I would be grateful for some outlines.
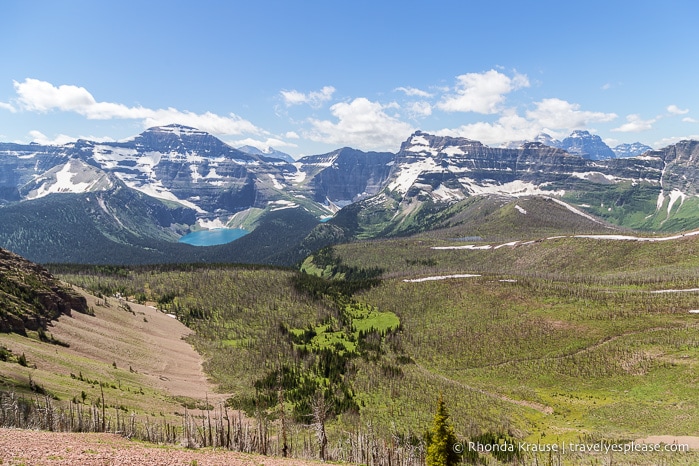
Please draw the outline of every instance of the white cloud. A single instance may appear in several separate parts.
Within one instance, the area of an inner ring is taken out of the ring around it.
[[[636,114],[631,114],[626,117],[627,123],[624,124],[617,128],[614,128],[610,131],[617,132],[639,132],[651,130],[654,124],[658,118],[654,118],[646,120],[643,120],[640,115]]]
[[[601,89],[606,91],[607,90],[608,90],[613,87],[612,86],[611,83],[604,83],[606,84],[602,85]]]
[[[677,106],[673,104],[674,105],[669,105],[666,110],[670,113],[674,115],[681,115],[689,113],[689,109],[681,109]]]
[[[300,136],[294,131],[290,131],[286,133],[285,132],[285,137],[289,139],[300,139]]]
[[[61,145],[83,139],[98,142],[104,142],[113,141],[113,139],[106,137],[84,136],[74,137],[63,134],[57,134],[54,138],[50,138],[38,130],[33,130],[28,133],[32,141],[44,145]]]
[[[394,89],[394,91],[398,91],[403,92],[408,96],[420,97],[427,98],[432,97],[432,94],[417,88],[409,87],[399,87]]]
[[[320,107],[323,103],[330,100],[336,89],[332,86],[325,86],[319,91],[314,91],[307,94],[294,90],[286,91],[284,90],[280,92],[285,103],[288,106],[304,104],[308,104],[312,107],[316,108]]]
[[[169,108],[165,109],[151,109],[143,107],[129,107],[118,103],[98,102],[86,88],[70,85],[62,85],[57,87],[50,83],[34,79],[28,78],[23,82],[14,82],[14,86],[18,96],[17,102],[22,110],[43,113],[56,110],[68,112],[74,112],[93,120],[126,119],[142,120],[144,127],[148,127],[176,123],[195,127],[201,130],[217,134],[238,134],[249,133],[258,134],[263,132],[250,122],[232,113],[227,116],[222,116],[208,112],[201,114]]]
[[[549,98],[536,103],[536,110],[531,110],[526,113],[528,119],[538,122],[539,127],[555,130],[571,130],[584,128],[589,124],[593,122],[608,122],[617,118],[617,115],[613,113],[593,112],[580,110],[580,105],[555,98]]]
[[[4,109],[10,111],[11,113],[15,113],[16,111],[16,109],[11,104],[3,102],[0,102],[0,109]]]
[[[699,120],[696,119],[691,117],[686,117],[682,119],[683,122],[692,123],[699,123]]]
[[[176,123],[192,127],[215,134],[233,135],[246,133],[259,134],[264,132],[250,122],[232,113],[227,116],[223,116],[208,112],[202,114],[198,114],[191,112],[185,112],[172,108],[150,111],[150,115],[143,118],[145,127],[159,126]]]
[[[444,129],[437,131],[437,135],[466,137],[483,143],[487,145],[495,145],[511,141],[532,139],[544,129],[535,121],[530,120],[518,115],[514,109],[507,109],[500,117],[497,121],[492,123],[484,122],[477,122],[472,124],[464,125],[454,129]]]
[[[586,111],[581,110],[579,105],[559,99],[546,99],[535,103],[535,109],[526,112],[525,116],[519,115],[514,108],[503,109],[495,122],[478,122],[461,126],[454,129],[442,129],[436,134],[441,135],[456,135],[476,140],[488,145],[497,145],[511,141],[530,140],[542,132],[558,138],[567,136],[572,130],[585,128],[592,122],[606,122],[617,118],[617,114]]]
[[[683,140],[699,140],[699,133],[694,135],[690,135],[678,137],[669,137],[663,138],[651,144],[652,147],[657,148],[661,148],[669,146],[677,143]]]
[[[246,145],[255,147],[260,150],[264,151],[270,148],[278,149],[283,147],[286,148],[294,148],[299,147],[295,144],[291,143],[275,138],[268,138],[265,140],[260,140],[252,138],[247,138],[238,140],[230,141],[226,142],[233,147],[240,147]]]
[[[483,73],[468,73],[457,77],[458,82],[453,94],[445,96],[436,106],[442,110],[450,112],[475,112],[485,114],[491,114],[498,113],[506,95],[513,91],[530,85],[526,75],[516,74],[512,78],[495,70],[491,70]]]
[[[384,109],[395,108],[395,104],[383,105],[361,97],[349,102],[340,102],[330,107],[331,114],[337,118],[336,122],[325,120],[310,119],[313,130],[306,136],[312,140],[337,145],[347,145],[361,148],[365,150],[390,150],[395,151],[400,145],[414,130],[409,124],[387,114]]]
[[[432,115],[432,106],[429,102],[421,101],[419,102],[414,102],[408,105],[408,111],[415,117],[424,117]]]

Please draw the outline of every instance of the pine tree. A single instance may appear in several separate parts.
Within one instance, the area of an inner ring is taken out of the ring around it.
[[[449,419],[449,415],[444,402],[442,395],[440,394],[438,401],[436,413],[433,422],[433,426],[430,435],[430,442],[427,449],[426,462],[427,466],[449,466],[458,464],[460,460],[459,456],[454,450],[454,446],[457,442],[456,435]]]

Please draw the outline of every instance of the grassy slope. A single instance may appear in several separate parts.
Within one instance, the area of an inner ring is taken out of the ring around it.
[[[88,302],[96,316],[76,314],[71,317],[63,316],[49,328],[49,333],[59,341],[69,343],[69,347],[40,342],[35,332],[28,332],[28,337],[12,334],[0,334],[0,344],[11,350],[14,355],[25,355],[28,365],[24,367],[16,363],[14,358],[0,364],[0,389],[25,394],[31,393],[30,380],[51,395],[61,400],[82,399],[81,393],[86,393],[85,404],[90,405],[101,397],[99,383],[103,383],[105,400],[110,410],[120,408],[126,413],[147,414],[159,418],[183,411],[182,402],[200,405],[208,393],[210,400],[215,398],[213,386],[208,385],[200,369],[200,358],[182,338],[192,332],[175,320],[151,308],[130,303],[131,313],[114,298],[106,300],[87,296]]]
[[[388,419],[397,410],[408,414],[416,426],[429,421],[427,415],[416,415],[436,390],[444,390],[453,406],[458,427],[465,434],[476,424],[482,427],[508,425],[532,441],[543,437],[576,438],[584,434],[617,438],[632,438],[651,433],[691,434],[697,421],[692,413],[698,412],[694,387],[699,377],[699,317],[687,311],[699,308],[699,293],[650,293],[651,289],[694,288],[699,284],[699,240],[693,236],[665,242],[638,242],[572,238],[544,239],[532,243],[489,250],[434,250],[431,245],[464,245],[468,242],[442,241],[422,237],[335,246],[336,253],[348,267],[383,267],[387,278],[381,286],[365,293],[361,298],[383,310],[396,312],[403,325],[403,348],[417,363],[405,373],[407,380],[396,385],[374,384],[367,380],[367,387],[378,389],[373,398],[374,415]],[[483,277],[407,283],[403,278],[479,272]]]
[[[384,283],[357,296],[359,301],[399,316],[402,330],[381,343],[383,355],[356,359],[352,382],[360,410],[359,418],[345,414],[335,422],[342,429],[368,425],[381,434],[419,435],[430,423],[437,393],[444,393],[459,436],[469,436],[485,430],[505,431],[529,441],[553,442],[603,438],[628,440],[656,434],[691,435],[699,422],[695,388],[699,375],[699,316],[687,312],[699,308],[699,293],[650,293],[654,290],[699,286],[699,238],[692,236],[664,242],[617,241],[570,237],[572,233],[609,232],[607,226],[583,222],[564,238],[549,238],[562,232],[554,223],[565,212],[550,204],[520,199],[515,202],[484,212],[480,224],[467,221],[477,210],[461,211],[443,230],[427,232],[418,236],[335,246],[335,253],[347,267],[384,269]],[[125,278],[81,278],[125,287],[129,292],[147,292],[152,299],[172,293],[170,304],[186,315],[195,309],[196,346],[208,357],[208,372],[238,397],[253,393],[252,383],[277,364],[288,342],[280,330],[280,323],[293,330],[316,325],[332,312],[295,291],[290,282],[293,272],[279,270],[201,269],[189,271],[137,272]],[[402,279],[475,272],[483,277],[407,283]],[[485,250],[438,250],[432,246],[499,245],[516,238],[518,244]],[[448,239],[471,235],[475,224],[487,242],[473,243]],[[511,225],[508,235],[502,233],[502,225]],[[550,222],[540,222],[540,210]]]
[[[387,354],[379,365],[359,360],[356,383],[362,418],[381,429],[416,433],[429,425],[435,395],[442,390],[449,401],[461,435],[482,429],[508,429],[530,440],[542,435],[576,438],[584,433],[625,438],[660,433],[689,434],[696,421],[693,388],[698,375],[698,318],[688,310],[699,308],[697,293],[648,293],[650,289],[692,287],[696,282],[696,237],[658,243],[605,242],[589,239],[573,238],[544,241],[516,248],[501,248],[495,251],[435,251],[422,239],[350,244],[335,248],[348,264],[364,266],[383,265],[387,270],[384,284],[360,295],[359,300],[399,315],[403,332],[386,344]],[[251,382],[272,365],[284,340],[278,332],[279,322],[291,328],[304,328],[328,311],[299,295],[289,286],[290,271],[203,270],[198,272],[134,276],[131,284],[144,283],[154,294],[169,290],[215,312],[201,328],[195,342],[209,356],[208,369],[226,388],[238,394],[251,393]],[[480,266],[489,275],[466,279],[405,283],[400,278],[471,271]],[[400,374],[387,375],[382,366],[400,366]],[[503,276],[496,268],[508,264]],[[406,267],[406,257],[418,263]],[[398,360],[406,354],[414,363]],[[217,283],[216,287],[204,287],[203,283]],[[663,265],[652,258],[665,257]]]

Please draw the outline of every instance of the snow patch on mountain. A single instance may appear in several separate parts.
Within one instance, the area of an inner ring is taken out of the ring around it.
[[[680,200],[680,208],[687,197],[685,193],[675,188],[669,195],[669,201],[667,209],[668,216],[670,214],[673,206],[677,200]]]
[[[31,189],[26,196],[27,199],[37,199],[53,193],[82,193],[105,190],[110,188],[114,185],[106,173],[78,159],[73,159],[60,166],[55,167],[30,183]]]
[[[433,190],[431,194],[433,199],[439,202],[460,201],[466,197],[462,191],[458,189],[449,188],[440,183],[437,189]]]
[[[502,194],[516,197],[538,195],[549,195],[564,196],[565,190],[554,191],[541,189],[547,184],[535,185],[534,183],[518,180],[500,184],[496,182],[489,183],[483,182],[479,184],[477,181],[469,178],[460,178],[459,180],[468,191],[473,195],[490,194]]]
[[[437,170],[438,166],[434,159],[430,158],[425,158],[409,163],[403,163],[399,165],[397,169],[398,175],[388,186],[389,191],[396,191],[404,195],[416,181],[421,174],[425,172],[431,172]]]
[[[430,154],[433,156],[437,156],[439,153],[439,149],[432,147],[430,143],[427,138],[421,134],[416,134],[411,137],[408,143],[407,147],[404,148],[405,151],[410,152],[421,154]]]

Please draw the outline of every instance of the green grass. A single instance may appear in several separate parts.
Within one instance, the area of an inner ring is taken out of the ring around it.
[[[213,378],[239,397],[254,394],[253,384],[283,362],[293,363],[294,351],[289,336],[309,339],[305,344],[311,351],[333,350],[356,354],[342,380],[350,385],[359,411],[342,413],[333,423],[339,431],[370,426],[386,438],[395,435],[420,437],[430,424],[437,395],[442,392],[461,439],[487,431],[505,432],[525,441],[578,441],[583,438],[631,440],[651,435],[694,435],[699,419],[696,386],[699,376],[699,316],[688,311],[699,308],[699,293],[650,293],[654,290],[699,287],[699,241],[695,238],[653,243],[564,238],[490,250],[431,250],[431,246],[462,243],[420,237],[344,245],[333,248],[336,262],[357,270],[381,267],[384,279],[378,286],[359,292],[340,309],[325,299],[312,299],[294,288],[292,271],[225,269],[131,273],[126,276],[82,277],[85,283],[120,286],[129,293],[145,293],[150,301],[171,293],[169,307],[198,331],[192,342],[207,358],[206,369]],[[482,277],[406,283],[402,279],[478,271]],[[385,337],[359,342],[358,335],[371,330]],[[314,376],[315,382],[329,383],[330,379]]]

